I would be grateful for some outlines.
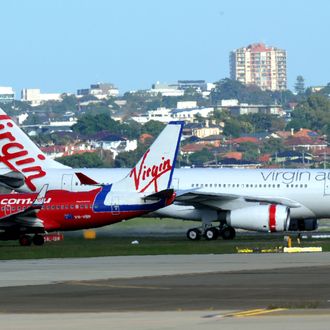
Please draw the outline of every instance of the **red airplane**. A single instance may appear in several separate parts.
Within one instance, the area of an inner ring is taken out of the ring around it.
[[[48,185],[44,186],[38,194],[33,193],[0,195],[0,240],[18,240],[22,246],[29,246],[32,242],[36,245],[44,245],[44,233],[55,231],[66,231],[100,227],[140,216],[171,204],[175,198],[175,193],[171,186],[171,182],[183,126],[182,122],[170,122],[137,164],[124,179],[115,183],[105,185],[99,184],[81,173],[76,173],[81,184],[90,185],[96,185],[95,189],[84,192],[71,192],[63,190],[51,190],[47,192]]]

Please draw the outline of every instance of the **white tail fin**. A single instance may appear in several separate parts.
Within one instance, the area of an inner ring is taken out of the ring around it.
[[[177,121],[179,122],[170,122],[164,129],[150,147],[145,153],[137,164],[124,179],[114,184],[112,191],[125,191],[147,193],[155,193],[170,188],[172,177],[180,142],[183,126],[183,122]]]
[[[45,201],[45,197],[48,189],[48,184],[45,184],[42,188],[38,194],[36,198],[32,204],[31,207],[36,208],[41,208],[43,205]]]
[[[32,181],[31,180],[45,176],[47,168],[69,168],[51,159],[44,154],[16,124],[0,107],[0,168],[7,168],[13,171],[19,171],[26,177],[26,185],[33,191],[37,190]]]

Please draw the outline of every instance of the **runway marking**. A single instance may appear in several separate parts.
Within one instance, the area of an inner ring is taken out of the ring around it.
[[[66,282],[68,284],[84,286],[103,287],[115,288],[128,289],[138,289],[157,290],[170,290],[171,288],[164,287],[148,286],[143,286],[125,285],[121,285],[109,284],[103,283],[105,284],[100,283],[86,282],[72,281]]]
[[[234,313],[227,314],[222,317],[234,317],[239,318],[246,317],[257,316],[272,313],[287,310],[287,308],[282,308],[268,309],[262,308],[264,309],[257,309],[242,311]]]

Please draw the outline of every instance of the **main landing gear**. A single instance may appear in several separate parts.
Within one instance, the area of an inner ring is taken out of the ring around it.
[[[24,234],[19,237],[19,242],[21,246],[30,246],[32,243],[37,246],[40,246],[44,244],[44,236],[42,235],[36,234],[32,237],[29,235]]]
[[[200,240],[204,236],[206,240],[215,240],[220,236],[225,240],[231,240],[235,238],[236,234],[236,232],[234,228],[229,226],[222,226],[216,227],[212,226],[207,228],[203,232],[202,228],[193,228],[188,230],[187,233],[187,238],[191,240]]]

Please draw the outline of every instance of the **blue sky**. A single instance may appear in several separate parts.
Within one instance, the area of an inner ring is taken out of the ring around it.
[[[168,0],[164,1],[134,0],[0,0],[1,16],[0,23],[1,39],[0,62],[0,86],[13,86],[18,96],[22,88],[41,88],[42,92],[72,92],[96,82],[113,82],[122,93],[128,90],[149,88],[153,82],[174,82],[180,79],[203,79],[212,82],[229,76],[229,51],[256,42],[261,42],[287,50],[288,87],[292,89],[297,75],[303,75],[307,86],[327,84],[330,80],[330,1],[324,0],[305,1],[299,0],[283,1],[245,0]]]

